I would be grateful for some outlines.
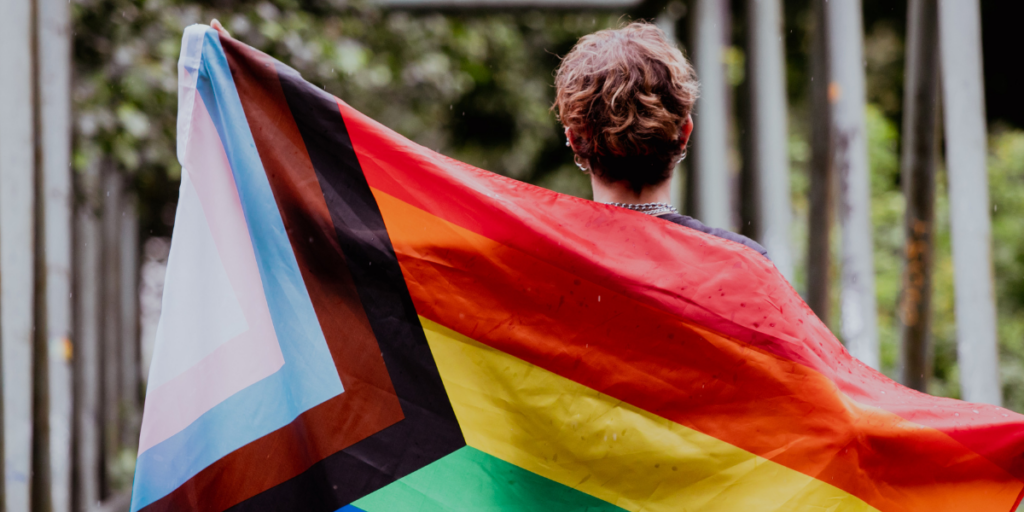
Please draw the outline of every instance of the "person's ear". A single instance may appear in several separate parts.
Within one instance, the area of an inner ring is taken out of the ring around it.
[[[567,140],[567,145],[569,145],[573,152],[577,152],[576,143],[576,139],[575,135],[570,128],[566,127],[564,132]]]
[[[689,114],[680,129],[680,139],[681,146],[685,147],[687,145],[694,126],[692,118]]]

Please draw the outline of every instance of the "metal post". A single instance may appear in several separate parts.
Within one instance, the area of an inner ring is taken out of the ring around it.
[[[755,187],[759,232],[756,236],[766,248],[775,265],[788,280],[792,281],[793,267],[789,230],[792,217],[789,180],[787,108],[784,47],[782,36],[782,6],[780,0],[746,0],[747,31],[747,53],[750,71],[751,139],[751,157],[749,162]]]
[[[101,326],[102,241],[100,221],[97,214],[99,210],[100,166],[95,163],[77,176],[76,187],[83,201],[76,206],[75,222],[74,281],[74,323],[76,336],[75,351],[73,360],[74,396],[73,404],[74,416],[72,486],[72,510],[79,511],[92,507],[101,500],[102,444],[101,376],[100,367],[102,331]]]
[[[955,288],[955,309],[962,397],[966,401],[1001,404],[991,246],[991,228],[987,172],[987,132],[985,120],[982,66],[980,8],[977,0],[939,0],[939,27],[947,166]]]
[[[39,70],[40,82],[45,210],[45,229],[47,340],[49,347],[49,399],[51,496],[53,512],[70,512],[72,407],[71,362],[71,243],[72,239],[70,150],[71,146],[71,118],[70,91],[71,69],[70,6],[64,0],[39,0]]]
[[[679,45],[679,40],[677,33],[676,26],[680,18],[685,15],[686,9],[685,5],[678,1],[673,1],[668,4],[665,9],[656,19],[655,23],[665,34],[669,42],[674,45]],[[681,211],[684,211],[683,198],[683,164],[681,163],[676,165],[671,177],[670,187],[671,191],[670,202]]]
[[[693,12],[693,61],[698,76],[702,84],[701,96],[694,109],[695,130],[692,137],[691,184],[688,188],[691,200],[687,206],[694,216],[709,226],[729,229],[732,225],[732,197],[730,191],[730,176],[728,162],[728,94],[723,57],[728,5],[724,0],[695,0]]]
[[[870,181],[865,120],[865,84],[863,50],[863,26],[860,0],[826,1],[825,6],[826,34],[828,38],[830,72],[829,97],[832,107],[834,162],[840,185],[840,219],[842,223],[842,334],[847,347],[851,354],[873,368],[879,368],[879,352],[877,334],[877,318],[874,277],[872,229],[870,215]]]
[[[901,159],[902,182],[907,203],[906,216],[906,255],[899,317],[902,328],[902,384],[926,393],[930,372],[931,283],[933,259],[934,217],[939,68],[937,4],[931,0],[910,0],[908,11],[902,154]]]
[[[831,313],[831,235],[835,206],[834,202],[835,192],[832,152],[832,129],[828,90],[830,81],[828,61],[829,55],[825,19],[825,0],[814,0],[812,9],[814,17],[813,42],[811,49],[811,80],[810,87],[811,141],[808,242],[807,300],[809,306],[824,323],[830,323]]]
[[[12,511],[28,511],[32,442],[32,390],[34,283],[33,261],[34,255],[34,159],[31,27],[31,0],[4,0],[0,5],[0,67],[4,72],[4,92],[0,97],[0,304],[3,375],[5,494],[6,509]]]

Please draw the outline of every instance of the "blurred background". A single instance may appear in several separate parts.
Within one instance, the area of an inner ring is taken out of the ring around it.
[[[1024,6],[996,0],[971,1],[809,0],[225,0],[3,0],[0,11],[0,268],[5,476],[2,490],[7,510],[60,511],[125,510],[133,472],[138,431],[182,169],[176,159],[177,63],[183,29],[218,18],[234,37],[281,60],[357,109],[428,148],[497,173],[576,196],[590,197],[589,179],[575,167],[553,111],[553,70],[580,36],[642,18],[655,23],[694,61],[702,85],[690,155],[676,172],[673,197],[680,209],[710,224],[742,232],[764,243],[783,274],[854,355],[897,381],[931,394],[994,403],[1024,413],[1024,105],[1013,60],[1024,47],[1024,32],[1015,27]]]

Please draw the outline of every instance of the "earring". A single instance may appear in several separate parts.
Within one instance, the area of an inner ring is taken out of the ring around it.
[[[587,166],[585,166],[581,163],[580,158],[578,154],[574,154],[574,161],[575,163],[580,169],[583,173],[588,173],[591,169]]]
[[[675,165],[677,165],[685,159],[687,155],[687,151],[684,151],[677,159],[675,162]]]
[[[570,141],[567,139],[565,144],[567,147],[571,147]]]

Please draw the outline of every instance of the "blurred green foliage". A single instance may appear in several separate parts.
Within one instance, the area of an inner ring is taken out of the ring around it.
[[[989,185],[992,209],[993,246],[1001,367],[1005,405],[1015,411],[1024,411],[1024,238],[1020,237],[1024,230],[1024,131],[1001,128],[990,134]],[[873,105],[868,108],[868,126],[872,172],[872,219],[874,227],[876,286],[883,371],[894,378],[898,375],[900,334],[896,309],[901,290],[905,203],[900,186],[898,159],[898,133],[896,125],[882,114],[881,109]],[[958,398],[960,394],[956,357],[956,331],[954,301],[954,285],[949,213],[945,171],[940,169],[937,179],[936,224],[932,306],[932,335],[934,368],[929,390],[933,394]]]
[[[102,158],[112,158],[120,169],[129,174],[142,198],[143,228],[155,235],[168,235],[180,171],[175,155],[176,61],[184,27],[218,18],[239,39],[294,67],[307,79],[416,142],[479,167],[583,196],[589,194],[589,181],[573,167],[556,119],[548,109],[553,99],[552,70],[580,36],[617,23],[617,17],[604,13],[515,12],[457,15],[431,13],[385,12],[365,4],[286,0],[214,5],[178,0],[85,0],[74,3],[76,84],[74,91],[76,114],[75,168],[81,173]]]
[[[878,309],[878,328],[883,371],[893,377],[898,373],[894,370],[898,366],[900,326],[896,313],[901,284],[904,231],[905,200],[900,187],[899,148],[899,133],[897,125],[885,116],[882,110],[874,104],[869,104],[866,114],[871,181],[873,238],[875,258],[876,298]]]
[[[989,163],[990,194],[993,211],[993,254],[999,317],[998,333],[1000,338],[1001,372],[1005,402],[1011,408],[1018,411],[1024,410],[1024,236],[1024,131],[997,128],[991,136],[991,153]]]
[[[553,98],[553,69],[579,36],[620,23],[618,15],[595,12],[511,11],[437,14],[384,11],[354,0],[269,0],[264,2],[171,0],[76,0],[74,7],[75,125],[74,168],[81,173],[107,158],[129,177],[140,198],[143,235],[169,236],[181,170],[175,156],[176,64],[183,28],[218,17],[235,37],[296,68],[308,80],[411,139],[460,160],[513,177],[583,197],[590,195],[588,178],[573,167],[558,122],[548,109]],[[899,127],[902,103],[903,36],[897,25],[885,20],[869,26],[865,46],[870,106],[867,111],[879,324],[884,372],[894,377],[899,363],[899,326],[895,314],[902,274],[904,204],[899,171]],[[1003,377],[1007,406],[1024,412],[1024,218],[1024,132],[1004,127],[992,131],[990,174],[993,211],[993,239]],[[806,3],[786,2],[787,46],[789,61],[791,181],[795,214],[793,235],[797,256],[806,258],[807,174],[807,120],[808,52]],[[937,224],[933,307],[934,372],[930,392],[958,396],[953,285],[945,175],[938,176]],[[732,83],[742,86],[744,54],[736,45],[726,53]],[[839,328],[838,269],[835,275],[833,328]],[[798,269],[797,288],[803,288],[803,273]]]

